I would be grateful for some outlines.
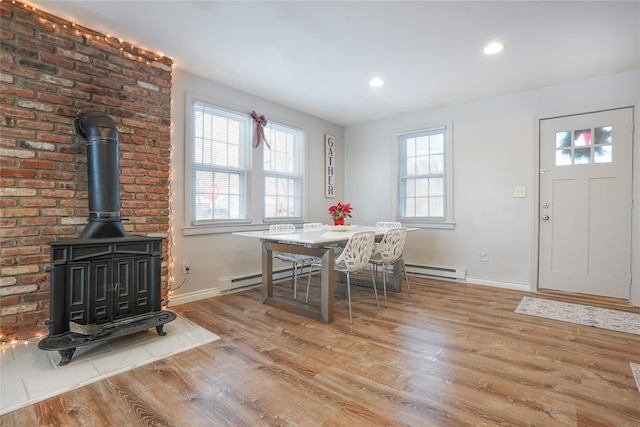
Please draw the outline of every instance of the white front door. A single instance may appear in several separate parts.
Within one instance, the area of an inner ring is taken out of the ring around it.
[[[624,299],[630,299],[631,261],[632,162],[633,108],[627,108],[600,112],[540,120],[540,167],[539,288]]]

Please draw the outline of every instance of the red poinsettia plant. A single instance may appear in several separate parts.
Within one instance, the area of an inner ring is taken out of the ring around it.
[[[334,225],[344,225],[344,219],[347,217],[352,217],[351,215],[352,209],[350,204],[344,204],[340,201],[337,205],[331,206],[328,210],[331,216],[334,221]]]

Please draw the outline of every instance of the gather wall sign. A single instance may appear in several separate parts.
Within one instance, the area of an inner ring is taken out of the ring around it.
[[[335,138],[331,135],[325,133],[325,198],[335,198],[335,175]]]

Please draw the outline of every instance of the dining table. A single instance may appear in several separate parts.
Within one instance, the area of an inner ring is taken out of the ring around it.
[[[334,321],[334,292],[336,284],[336,275],[334,271],[335,252],[334,248],[345,244],[354,233],[362,231],[375,231],[377,241],[381,239],[386,230],[372,226],[353,225],[341,227],[329,226],[321,230],[307,231],[302,228],[296,228],[293,232],[275,233],[265,230],[231,233],[234,235],[260,239],[262,247],[262,303],[275,307],[321,322],[330,323]],[[273,267],[273,252],[283,252],[317,257],[321,259],[320,302],[319,307],[300,302],[274,294]],[[399,266],[394,265],[394,281],[388,285],[390,290],[400,291]]]

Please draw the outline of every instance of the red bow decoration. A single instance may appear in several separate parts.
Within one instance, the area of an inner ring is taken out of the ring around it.
[[[256,123],[256,138],[255,149],[259,146],[261,141],[264,141],[265,145],[270,149],[270,145],[266,139],[264,132],[264,128],[267,124],[267,121],[264,115],[258,116],[256,112],[252,111],[251,117],[253,118]]]

